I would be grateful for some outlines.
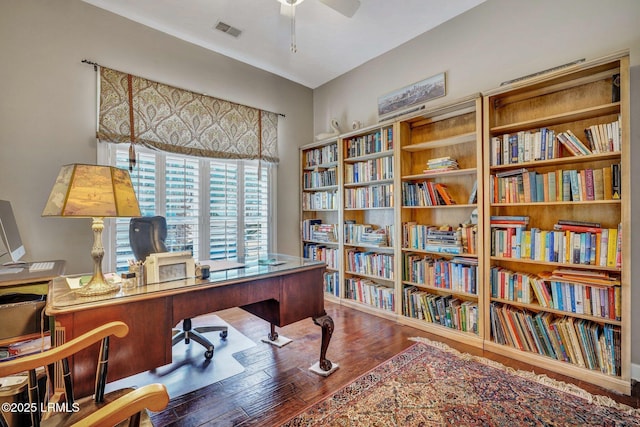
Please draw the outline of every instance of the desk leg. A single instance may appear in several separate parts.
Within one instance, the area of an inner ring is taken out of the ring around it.
[[[275,329],[276,325],[272,323],[270,325],[270,332],[267,337],[262,339],[262,341],[267,343],[278,347],[282,347],[290,343],[292,340],[283,336],[279,336]]]
[[[324,371],[331,371],[333,366],[332,367],[332,362],[326,359],[326,353],[334,328],[334,323],[331,317],[325,314],[321,316],[313,318],[314,323],[322,328],[322,340],[320,356],[319,363],[319,367]]]
[[[268,336],[269,340],[273,341],[277,341],[279,336],[275,329],[275,326],[272,322],[270,325],[270,332]]]

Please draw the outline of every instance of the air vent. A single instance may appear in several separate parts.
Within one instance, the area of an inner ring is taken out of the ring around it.
[[[241,34],[241,30],[237,28],[231,26],[221,21],[219,21],[214,28],[220,31],[230,35],[236,38]]]

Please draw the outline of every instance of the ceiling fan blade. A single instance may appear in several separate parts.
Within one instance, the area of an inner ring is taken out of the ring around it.
[[[351,18],[353,16],[360,6],[360,0],[318,0],[322,3],[342,14],[347,17]]]

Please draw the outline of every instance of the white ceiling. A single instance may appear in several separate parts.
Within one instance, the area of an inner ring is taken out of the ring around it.
[[[89,3],[176,37],[273,73],[313,89],[354,68],[388,51],[481,3],[486,0],[360,0],[361,5],[352,18],[348,18],[317,0],[306,0],[296,7],[295,21],[297,52],[291,53],[290,18],[280,14],[280,3],[276,0],[83,0]],[[236,38],[214,29],[219,20],[241,30],[241,35]]]

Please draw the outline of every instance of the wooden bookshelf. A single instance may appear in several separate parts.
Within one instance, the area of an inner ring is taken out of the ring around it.
[[[396,196],[395,152],[396,136],[393,123],[389,122],[361,129],[341,136],[343,171],[343,196],[344,203],[342,208],[344,260],[343,265],[344,303],[367,312],[389,318],[395,318],[398,303],[396,289],[397,278],[394,215]]]
[[[484,170],[482,186],[486,192],[484,203],[484,254],[481,258],[485,285],[482,332],[486,349],[627,394],[631,391],[630,309],[631,305],[630,216],[630,159],[629,56],[625,53],[581,64],[499,88],[484,94]],[[517,289],[528,292],[529,280],[524,285],[508,282],[515,273],[537,278],[558,268],[607,275],[619,281],[618,295],[610,297],[602,287],[568,286],[560,280],[545,282],[548,289],[556,290],[555,304],[563,303],[563,309],[544,307],[535,295],[530,303],[516,302]],[[620,198],[611,197],[612,188],[605,186],[600,195],[587,193],[595,185],[594,170],[612,171],[618,180]],[[589,149],[584,155],[573,155],[569,145],[559,143],[558,134],[570,131]],[[560,183],[554,178],[568,176],[571,170],[576,170],[580,186],[570,187],[570,194],[558,192],[568,182]],[[585,129],[608,129],[614,132],[604,134],[607,144],[603,146],[589,141]],[[495,221],[492,228],[492,217],[527,217],[528,223],[510,228]],[[558,224],[563,220],[596,223],[589,231],[579,229],[568,231]],[[613,258],[602,243],[611,230],[617,230]],[[614,96],[613,75],[619,75],[619,95]],[[525,200],[527,188],[535,193],[536,200]],[[608,308],[598,304],[600,297],[611,304]],[[556,328],[560,333],[555,339],[563,344],[563,349],[552,336]],[[613,309],[620,318],[607,317]],[[500,297],[496,292],[503,292],[512,296]],[[509,248],[503,246],[507,235]],[[545,327],[543,319],[554,326]]]
[[[403,192],[398,196],[397,224],[398,236],[397,243],[400,247],[398,298],[402,303],[399,311],[399,322],[453,339],[458,339],[479,347],[483,344],[482,265],[478,260],[478,253],[483,249],[481,228],[482,222],[482,175],[482,97],[477,95],[424,110],[418,115],[401,120],[397,125],[399,138],[398,158],[399,182]],[[447,230],[435,244],[430,244],[431,238],[446,226]],[[439,194],[438,186],[445,186],[451,200],[447,200]],[[472,213],[476,214],[476,225],[460,226],[471,222]],[[429,311],[428,305],[437,307]]]
[[[313,259],[324,260],[327,264],[325,276],[325,296],[330,300],[338,302],[341,297],[341,280],[340,276],[342,252],[341,243],[341,179],[340,142],[337,137],[301,147],[300,151],[301,185],[301,256]]]
[[[631,390],[630,131],[629,56],[625,53],[561,69],[455,101],[429,106],[418,113],[341,135],[333,140],[315,143],[301,148],[302,195],[327,192],[335,194],[336,206],[303,206],[300,218],[338,225],[339,241],[329,243],[303,238],[303,247],[314,244],[336,248],[339,264],[328,269],[336,280],[338,292],[329,288],[325,298],[353,308],[551,370],[630,395]],[[540,303],[531,281],[549,277],[547,273],[566,269],[576,274],[612,278],[613,286],[589,285],[583,277],[564,281],[556,279],[543,282],[556,301]],[[452,313],[462,313],[466,320],[441,324],[435,313],[418,312],[438,301],[454,301]],[[544,343],[544,328],[561,328],[573,357],[558,357],[549,335]],[[306,188],[307,173],[336,167],[338,182]],[[307,154],[327,146],[334,146],[339,159],[317,165],[304,163]],[[595,224],[602,230],[588,234],[569,229],[556,230],[562,220]],[[366,224],[393,236],[392,241],[358,241]],[[424,272],[438,265],[438,271],[456,271],[455,281],[428,280]],[[513,226],[513,232],[491,219],[495,217],[527,217],[527,223]],[[352,258],[364,256],[360,262],[377,266],[384,264],[383,272],[356,267]],[[591,349],[579,359],[575,351],[582,351],[580,340],[587,342],[587,336],[594,336]],[[613,259],[601,241],[616,232]],[[370,296],[377,293],[380,300],[393,296],[394,306],[382,306]],[[613,77],[619,75],[619,95],[613,96]],[[567,138],[569,131],[583,143],[585,150]],[[519,274],[521,282],[497,279]],[[467,239],[456,247],[458,229]],[[599,364],[609,356],[612,361],[602,371]],[[468,312],[477,328],[468,331]],[[439,241],[439,245],[424,244],[428,232],[431,240]],[[557,184],[566,177],[569,186]],[[596,354],[596,340],[603,350]],[[464,226],[474,219],[476,227]]]

